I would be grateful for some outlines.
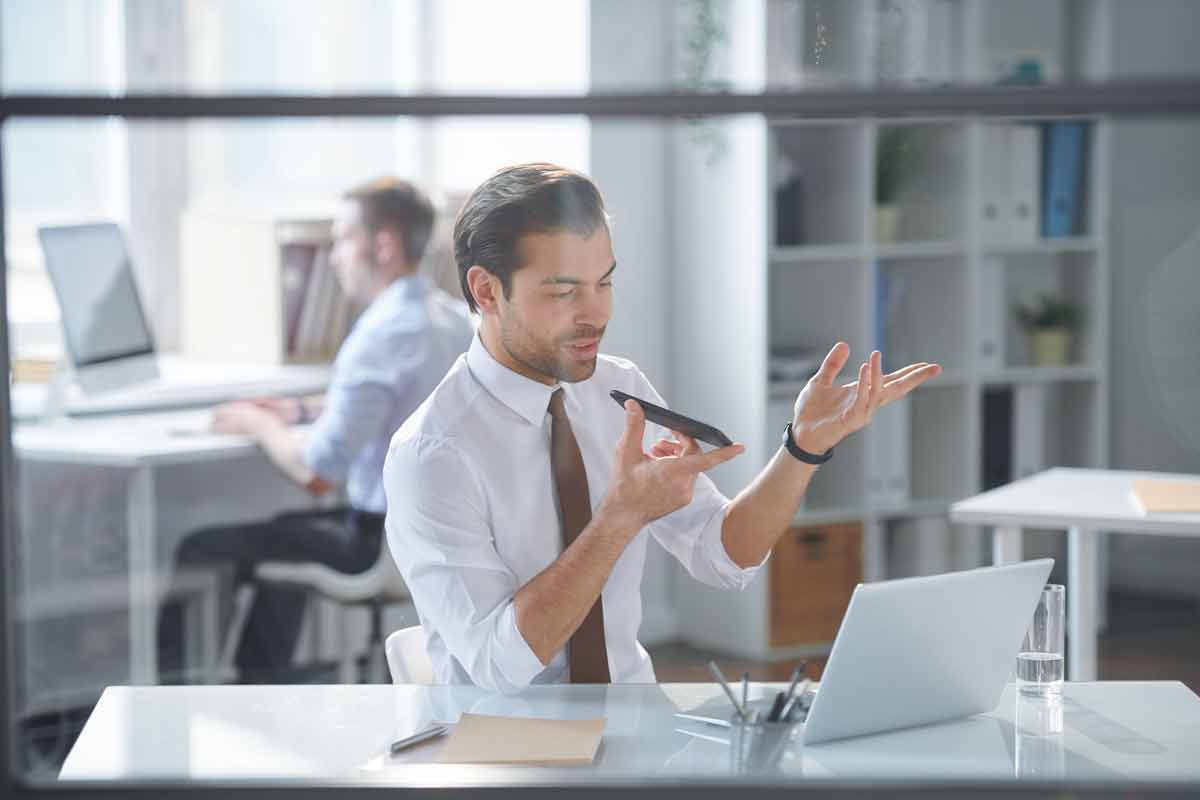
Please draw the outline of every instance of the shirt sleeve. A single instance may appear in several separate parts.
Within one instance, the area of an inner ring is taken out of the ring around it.
[[[418,436],[394,441],[384,466],[384,482],[387,498],[386,531],[390,550],[425,624],[437,631],[449,651],[478,687],[511,695],[527,687],[544,668],[518,629],[513,598],[520,587],[517,576],[505,565],[494,546],[486,511],[486,498],[471,463],[452,445],[442,440]]]
[[[719,491],[709,476],[703,473],[698,476],[694,487],[692,500],[688,505],[652,522],[649,527],[651,533],[664,549],[679,561],[694,579],[716,588],[743,589],[751,583],[767,560],[769,555],[756,565],[743,569],[731,559],[722,541],[722,527],[731,501]],[[642,396],[659,405],[666,407],[665,401],[644,376],[639,372]],[[670,436],[670,432],[658,426],[647,426],[647,442]]]
[[[383,447],[394,431],[384,429],[408,377],[421,361],[425,344],[419,335],[378,335],[378,342],[367,339],[349,342],[345,351],[339,354],[330,386],[326,393],[324,409],[306,438],[303,461],[326,482],[345,484],[352,463],[370,445],[377,442]]]

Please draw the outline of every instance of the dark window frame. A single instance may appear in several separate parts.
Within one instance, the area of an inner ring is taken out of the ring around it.
[[[699,94],[663,92],[556,96],[442,96],[349,95],[339,96],[224,95],[220,96],[155,95],[99,96],[77,95],[9,95],[0,97],[0,143],[5,122],[16,118],[233,119],[256,118],[507,116],[581,115],[592,118],[683,118],[744,114],[794,118],[833,118],[929,116],[1068,116],[1147,117],[1200,116],[1200,79],[1161,79],[1059,84],[1033,87],[957,86],[933,89],[884,90],[873,88],[792,92]],[[413,796],[479,795],[522,798],[568,790],[573,797],[621,794],[625,800],[666,791],[704,798],[754,791],[763,795],[790,796],[800,788],[821,795],[846,795],[874,788],[898,797],[1031,794],[1056,797],[1066,793],[1118,797],[1130,794],[1189,797],[1196,786],[1159,784],[1059,784],[965,783],[913,786],[830,783],[715,782],[703,785],[637,779],[573,784],[569,773],[536,773],[510,784],[488,787],[473,781],[468,769],[457,786],[353,787],[343,785],[153,784],[30,786],[16,772],[16,742],[10,716],[14,682],[10,662],[15,654],[8,588],[12,586],[14,515],[10,393],[0,395],[0,552],[4,570],[0,609],[0,795],[33,800],[156,797],[251,798],[339,797],[348,792],[406,792]],[[7,375],[9,366],[2,151],[0,147],[0,366]]]

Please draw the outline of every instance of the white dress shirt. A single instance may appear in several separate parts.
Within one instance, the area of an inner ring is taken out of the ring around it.
[[[517,628],[513,597],[519,589],[552,563],[562,552],[562,537],[550,463],[550,395],[556,388],[519,375],[494,360],[477,336],[434,391],[394,435],[384,468],[389,547],[417,607],[437,683],[472,683],[490,690],[513,694],[531,684],[568,681],[567,655],[560,651],[544,666]],[[641,530],[618,559],[602,591],[609,670],[614,682],[655,682],[650,656],[636,639],[642,615],[640,589],[649,533],[697,579],[718,588],[745,588],[762,565],[742,570],[731,560],[721,541],[721,528],[729,502],[703,473],[696,482],[692,502]],[[625,412],[608,394],[614,388],[661,405],[666,405],[639,369],[627,360],[600,355],[594,375],[586,381],[562,384],[566,409],[583,457],[593,511],[608,491],[616,446],[625,426]],[[645,446],[670,433],[647,423]]]

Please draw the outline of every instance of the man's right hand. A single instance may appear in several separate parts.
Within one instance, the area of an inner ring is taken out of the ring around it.
[[[641,407],[636,401],[626,400],[626,427],[617,445],[610,490],[602,503],[604,511],[628,523],[633,534],[650,522],[691,503],[695,481],[698,475],[741,454],[745,448],[737,443],[705,453],[693,439],[676,432],[683,444],[667,449],[656,447],[654,455],[646,454],[642,445],[645,429],[645,417]]]
[[[284,397],[263,396],[251,398],[247,401],[259,408],[272,414],[286,425],[296,424],[303,416],[302,399],[294,397]]]

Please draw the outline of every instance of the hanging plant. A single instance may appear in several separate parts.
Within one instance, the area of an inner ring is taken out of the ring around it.
[[[691,92],[728,92],[732,86],[729,81],[714,77],[719,49],[727,45],[728,37],[716,8],[716,0],[691,0],[683,33],[682,62],[683,88]],[[711,167],[723,157],[728,148],[723,131],[713,120],[705,117],[685,117],[693,143],[707,150],[706,163]]]

